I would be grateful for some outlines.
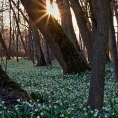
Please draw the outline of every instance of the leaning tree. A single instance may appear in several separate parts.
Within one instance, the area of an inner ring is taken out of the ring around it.
[[[60,25],[54,17],[48,14],[47,15],[46,4],[41,1],[37,0],[21,0],[22,3],[26,10],[26,11],[33,22],[41,32],[45,38],[50,48],[53,52],[56,58],[63,70],[64,74],[80,73],[85,71],[86,70],[90,68],[85,59],[82,58],[80,54],[75,47]]]

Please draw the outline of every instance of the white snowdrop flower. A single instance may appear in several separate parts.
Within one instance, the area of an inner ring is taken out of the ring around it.
[[[75,108],[71,108],[72,112],[74,109]]]
[[[90,106],[86,106],[89,108],[90,108]]]
[[[51,102],[50,98],[48,101]]]
[[[6,109],[6,107],[3,108]]]
[[[51,108],[51,105],[49,105],[49,108]]]
[[[57,103],[59,103],[58,99],[56,102]]]
[[[69,110],[67,113],[70,114]]]
[[[56,109],[57,107],[55,104],[54,108]]]
[[[15,110],[18,110],[18,107],[16,107]]]
[[[95,113],[94,116],[95,117],[99,114]]]
[[[2,101],[2,105],[3,104],[6,102]]]
[[[45,105],[43,105],[42,108],[45,108]]]
[[[45,114],[42,112],[39,114],[42,116]]]
[[[71,104],[74,106],[76,104]]]
[[[87,108],[83,108],[84,112],[86,109]]]
[[[105,115],[105,118],[107,118],[107,115]]]
[[[32,102],[32,100],[29,101]]]
[[[40,118],[40,116],[35,117],[38,118]]]
[[[37,110],[39,109],[35,109],[35,112],[39,111]]]
[[[37,99],[37,102],[39,102],[39,99]]]
[[[93,113],[93,111],[90,112]]]
[[[29,104],[28,103],[29,107],[33,107],[33,105]]]
[[[42,104],[38,104],[38,107],[42,106],[40,105]]]
[[[64,114],[61,114],[60,117],[64,117]]]
[[[20,99],[17,99],[18,102],[20,102]]]

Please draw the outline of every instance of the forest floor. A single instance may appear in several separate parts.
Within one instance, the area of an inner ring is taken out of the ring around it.
[[[97,110],[86,112],[86,104],[88,96],[90,80],[90,74],[88,74],[88,72],[83,73],[74,75],[63,75],[61,68],[58,63],[59,62],[53,61],[52,68],[51,70],[51,67],[34,67],[31,61],[26,60],[22,59],[21,58],[19,62],[17,62],[13,59],[8,61],[6,73],[12,78],[16,81],[31,95],[34,100],[34,101],[30,100],[29,102],[25,102],[18,99],[17,101],[21,103],[22,104],[17,105],[14,107],[9,109],[4,106],[4,101],[0,101],[0,118],[96,118],[118,118],[118,85],[114,83],[113,76],[113,74],[112,63],[106,65],[105,87],[104,106],[100,111]],[[3,68],[5,68],[5,64],[2,64]]]

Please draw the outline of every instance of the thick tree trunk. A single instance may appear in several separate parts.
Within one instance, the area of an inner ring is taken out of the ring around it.
[[[114,76],[115,82],[118,82],[118,60],[117,49],[116,44],[115,31],[113,23],[113,19],[112,10],[110,6],[110,20],[109,31],[109,35],[111,42],[111,48],[113,59],[113,64],[114,72]]]
[[[5,105],[10,106],[18,102],[15,100],[20,99],[24,101],[32,99],[31,98],[27,92],[17,83],[8,76],[2,68],[0,64],[0,97],[4,102],[5,100]]]
[[[47,43],[48,43],[55,56],[62,68],[65,75],[66,74],[79,73],[85,71],[87,69],[89,69],[89,66],[86,61],[82,59],[82,58],[76,49],[73,44],[65,33],[62,28],[53,16],[46,14],[46,6],[41,2],[37,0],[31,1],[33,0],[21,0],[21,1],[27,12],[29,16],[36,25],[38,27],[45,38]],[[30,10],[29,8],[30,5]]]
[[[87,106],[90,106],[91,109],[101,109],[103,105],[104,95],[104,85],[105,69],[105,56],[107,48],[108,38],[109,22],[109,6],[109,1],[107,0],[94,0],[96,4],[95,8],[96,8],[98,12],[97,17],[97,30],[96,34],[95,41],[93,49],[92,62],[92,68],[91,75],[90,88],[89,95],[87,103]]]

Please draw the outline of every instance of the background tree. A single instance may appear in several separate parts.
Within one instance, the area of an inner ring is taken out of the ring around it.
[[[114,26],[113,19],[113,8],[111,4],[110,9],[110,19],[109,32],[109,37],[111,41],[111,48],[113,59],[113,65],[114,73],[114,77],[116,84],[118,81],[118,59],[117,50],[116,39]]]
[[[92,66],[91,75],[90,88],[89,95],[87,103],[87,106],[90,106],[91,109],[101,109],[103,105],[104,95],[104,85],[105,69],[105,56],[107,48],[108,39],[109,23],[109,11],[110,7],[109,2],[108,0],[94,0],[95,4],[96,2],[95,6],[94,6],[97,11],[97,19],[96,17],[97,25],[97,30],[95,38],[95,41],[92,54]]]

